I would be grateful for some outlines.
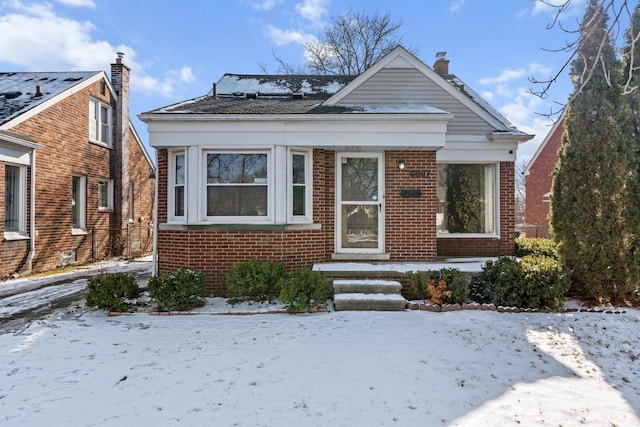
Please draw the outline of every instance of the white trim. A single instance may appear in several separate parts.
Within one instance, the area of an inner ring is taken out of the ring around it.
[[[71,235],[82,235],[87,233],[86,228],[86,210],[87,206],[86,199],[86,185],[87,179],[86,175],[78,175],[74,174],[72,177],[72,210],[77,209],[79,227],[74,227],[72,222],[72,226]],[[78,200],[73,199],[73,181],[75,178],[79,179],[78,186],[79,184],[78,192],[77,196]]]
[[[108,104],[94,97],[90,97],[89,108],[89,141],[101,145],[108,147],[112,147],[113,121],[113,108]],[[107,117],[107,129],[106,142],[102,140],[103,136],[102,123],[102,109],[105,108]]]
[[[167,222],[185,222],[187,217],[188,209],[188,187],[189,189],[188,180],[189,164],[186,153],[186,150],[170,150],[168,153],[168,165],[167,206]],[[183,200],[184,215],[180,216],[175,216],[175,189],[176,185],[175,181],[176,169],[176,157],[180,155],[184,156],[184,181],[183,188],[184,202]]]
[[[334,249],[336,254],[383,254],[385,250],[385,196],[384,191],[385,187],[385,183],[384,179],[385,175],[385,160],[384,152],[338,152],[335,156],[335,198],[334,221],[335,225],[334,236]],[[342,247],[342,195],[342,173],[341,169],[342,159],[351,157],[364,158],[378,158],[378,180],[377,184],[378,188],[377,200],[373,201],[358,201],[359,204],[369,205],[378,207],[378,248],[346,248]]]
[[[16,198],[17,208],[17,219],[18,223],[17,230],[5,231],[5,239],[7,235],[15,237],[7,240],[16,240],[15,236],[20,236],[20,238],[28,237],[26,226],[27,198],[27,166],[20,164],[15,164],[7,163],[5,166],[5,174],[0,178],[4,181],[6,178],[6,166],[17,168],[18,177]],[[4,208],[6,214],[6,200]],[[6,181],[4,185],[6,193]]]
[[[287,153],[287,178],[286,183],[287,193],[286,210],[288,223],[313,223],[313,151],[308,149],[289,149]],[[305,216],[300,215],[296,216],[293,213],[293,155],[300,155],[304,156],[304,172]]]
[[[114,207],[114,196],[113,198],[114,190],[114,180],[106,178],[99,178],[98,181],[98,211],[112,211]],[[100,189],[102,183],[106,184],[107,198],[107,202],[106,206],[101,206],[102,201],[100,197],[100,193],[101,193]]]

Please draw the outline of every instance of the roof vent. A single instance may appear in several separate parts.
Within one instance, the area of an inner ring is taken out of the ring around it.
[[[304,93],[298,92],[294,93],[292,93],[292,99],[297,100],[305,99],[304,98]]]
[[[5,99],[13,99],[17,98],[22,95],[22,92],[18,91],[9,91],[11,92],[7,92],[3,93]]]
[[[254,92],[256,93],[247,93],[246,95],[246,99],[257,99],[259,94],[257,93],[259,92]]]
[[[36,88],[36,92],[34,96],[34,98],[37,97],[42,97],[43,95],[42,91],[41,93],[41,89],[40,85],[37,85]]]

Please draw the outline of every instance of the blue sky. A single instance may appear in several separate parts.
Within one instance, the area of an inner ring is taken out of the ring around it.
[[[542,80],[554,75],[567,59],[567,54],[545,51],[560,48],[573,37],[557,27],[547,29],[555,11],[536,0],[385,0],[191,0],[173,1],[151,0],[3,0],[0,5],[0,71],[33,71],[108,70],[118,51],[125,52],[124,62],[132,68],[131,114],[139,134],[147,141],[147,126],[137,120],[136,115],[159,107],[205,94],[224,73],[262,73],[260,63],[271,73],[279,71],[274,54],[292,64],[304,63],[304,42],[321,34],[322,27],[335,17],[349,10],[383,14],[389,12],[393,20],[403,22],[399,32],[405,46],[417,52],[417,56],[428,65],[434,65],[436,51],[446,51],[450,70],[483,96],[521,130],[537,135],[535,139],[522,145],[518,153],[519,163],[529,159],[550,128],[551,119],[541,116],[565,102],[572,89],[566,71],[545,100],[527,93],[528,89],[540,90],[528,80],[532,76]],[[565,27],[576,28],[584,12],[587,0],[574,0],[562,19]]]

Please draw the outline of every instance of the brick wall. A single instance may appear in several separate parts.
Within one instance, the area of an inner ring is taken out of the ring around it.
[[[131,254],[133,256],[151,252],[153,248],[153,238],[152,227],[154,218],[155,186],[155,172],[153,167],[149,162],[142,148],[134,137],[129,137],[129,181],[133,186],[133,199],[129,201],[133,206],[133,222],[129,225],[135,227],[131,230],[130,239],[130,244],[133,250]]]
[[[526,233],[528,237],[549,237],[549,213],[550,203],[543,200],[545,194],[551,191],[553,176],[553,171],[558,160],[558,151],[560,147],[564,128],[563,123],[560,122],[552,135],[550,135],[534,163],[530,166],[529,175],[525,177],[526,201],[525,218],[526,226]]]
[[[514,191],[515,189],[514,162],[500,162],[500,238],[441,238],[437,239],[438,251],[438,256],[492,256],[513,255],[515,248],[515,198]]]

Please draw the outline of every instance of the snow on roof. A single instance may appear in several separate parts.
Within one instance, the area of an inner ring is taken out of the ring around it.
[[[83,72],[0,72],[0,125],[6,123],[24,113],[100,72],[97,71],[85,71]]]
[[[293,93],[301,93],[307,95],[331,95],[335,93],[352,80],[355,76],[303,75],[249,75],[233,74],[227,73],[220,79],[216,85],[216,94],[219,96],[229,96],[258,93],[262,96],[278,96],[289,95]],[[208,94],[213,95],[213,88]]]

